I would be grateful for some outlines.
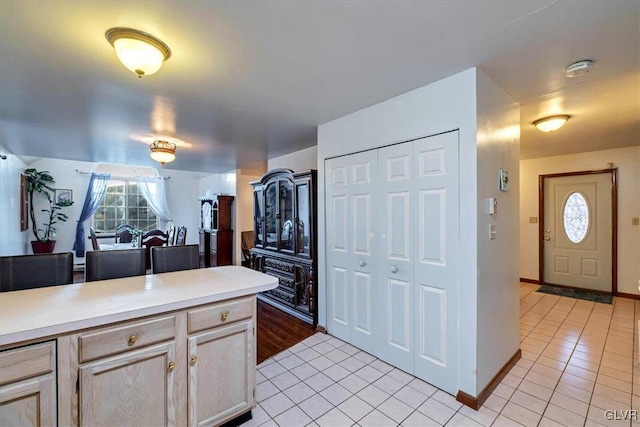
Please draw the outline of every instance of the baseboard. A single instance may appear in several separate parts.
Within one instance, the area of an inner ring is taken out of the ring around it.
[[[631,299],[640,300],[640,296],[639,294],[635,294],[623,293],[619,292],[613,296],[618,297],[629,298]]]
[[[316,332],[322,333],[326,334],[327,332],[326,328],[325,327],[320,325],[316,325]]]
[[[524,278],[521,277],[520,280],[520,282],[535,284],[539,284],[539,280]]]
[[[460,390],[456,396],[456,400],[469,407],[477,411],[481,407],[501,381],[506,376],[510,370],[518,361],[521,357],[521,351],[519,348],[509,360],[480,393],[476,398]]]

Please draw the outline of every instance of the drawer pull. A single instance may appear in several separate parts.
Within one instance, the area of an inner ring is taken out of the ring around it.
[[[223,322],[225,322],[226,321],[228,316],[228,312],[226,311],[224,312],[222,312],[220,316],[220,320]]]
[[[197,356],[195,355],[194,354],[191,358],[191,364],[192,366],[196,364],[197,360]]]
[[[174,362],[170,362],[168,365],[168,369],[170,372],[174,370],[175,366],[175,363]]]
[[[128,341],[128,345],[134,345],[138,338],[139,337],[135,334],[134,334],[130,336]]]

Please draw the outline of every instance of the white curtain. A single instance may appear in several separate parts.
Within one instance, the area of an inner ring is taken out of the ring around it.
[[[166,223],[172,221],[167,201],[165,184],[164,179],[153,177],[138,177],[137,179],[138,187],[141,193],[151,208],[160,219]]]

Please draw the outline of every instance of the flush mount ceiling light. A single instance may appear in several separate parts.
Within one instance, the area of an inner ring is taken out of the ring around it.
[[[157,38],[147,33],[134,29],[122,27],[108,29],[105,35],[110,44],[115,48],[118,57],[125,67],[137,74],[140,78],[144,75],[149,75],[158,71],[161,67],[163,62],[167,60],[171,55],[171,50],[166,44]]]
[[[533,122],[533,125],[539,130],[545,132],[552,132],[558,129],[564,125],[568,121],[571,116],[569,115],[555,115],[539,119]]]
[[[152,159],[160,163],[164,167],[166,163],[174,161],[175,157],[176,145],[170,142],[161,140],[155,140],[150,146],[151,153],[150,156]]]
[[[565,70],[566,76],[570,78],[582,75],[588,73],[593,66],[594,62],[591,60],[582,60],[571,64],[567,66]]]

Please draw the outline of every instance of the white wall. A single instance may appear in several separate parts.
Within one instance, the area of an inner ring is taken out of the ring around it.
[[[604,169],[608,168],[608,163],[612,163],[618,170],[618,292],[637,295],[640,276],[640,226],[632,226],[632,217],[640,217],[640,146],[630,147],[560,156],[525,160],[521,161],[520,208],[520,277],[528,279],[539,280],[538,243],[538,224],[529,224],[529,217],[538,217],[538,176],[546,174]]]
[[[318,150],[317,145],[306,149],[301,150],[281,156],[270,159],[268,159],[267,168],[269,170],[280,168],[290,169],[295,172],[299,172],[311,169],[318,169],[318,158],[317,154]]]
[[[6,156],[4,160],[0,159],[0,256],[16,255],[25,253],[27,241],[27,232],[20,232],[20,207],[21,203],[20,194],[20,175],[27,167],[20,159],[7,150],[4,146],[0,145],[0,154]]]
[[[478,270],[477,297],[477,336],[478,343],[477,358],[477,391],[480,392],[515,353],[519,347],[519,285],[518,256],[519,192],[520,115],[518,105],[503,91],[482,73],[477,71],[477,104],[478,108],[477,131],[477,203],[478,228],[477,233]],[[506,192],[499,191],[498,174],[500,169],[508,169],[510,189]],[[486,213],[486,200],[491,197],[497,198],[497,210],[493,216]],[[492,223],[496,228],[496,240],[489,240],[489,228]]]
[[[324,165],[327,158],[410,140],[459,128],[460,148],[460,257],[465,267],[460,269],[458,298],[459,302],[459,389],[471,395],[476,396],[476,363],[477,245],[476,123],[475,68],[463,72],[319,126],[318,131],[318,234],[319,258],[318,279],[319,325],[326,325],[326,313],[327,307],[325,242]]]

